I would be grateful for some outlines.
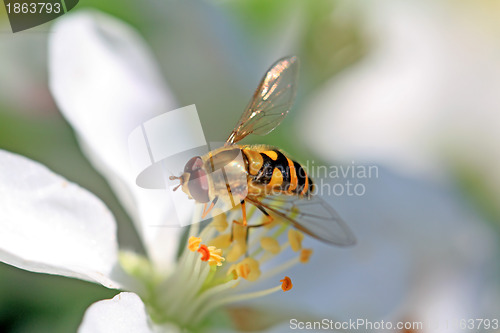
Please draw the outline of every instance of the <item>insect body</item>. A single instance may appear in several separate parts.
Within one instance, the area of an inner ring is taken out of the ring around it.
[[[254,205],[264,214],[269,217],[269,222],[275,217],[281,218],[300,230],[327,243],[344,246],[353,244],[355,239],[351,232],[336,212],[318,196],[314,195],[314,183],[299,163],[293,160],[280,150],[274,147],[263,145],[237,145],[239,141],[250,134],[266,135],[278,126],[287,114],[293,103],[296,90],[298,71],[298,61],[296,57],[286,57],[276,62],[268,71],[260,83],[244,113],[231,133],[224,146],[203,156],[195,156],[186,163],[183,174],[179,177],[170,177],[179,180],[183,191],[191,198],[200,203],[209,204],[211,208],[205,209],[205,215],[222,197],[226,201],[230,200],[233,206],[241,204],[244,225],[246,226],[246,203]]]
[[[275,147],[261,146],[246,146],[241,150],[246,160],[249,184],[249,194],[258,196],[269,195],[289,195],[301,197],[310,198],[314,190],[314,186],[313,182],[299,163],[286,156],[287,155]]]

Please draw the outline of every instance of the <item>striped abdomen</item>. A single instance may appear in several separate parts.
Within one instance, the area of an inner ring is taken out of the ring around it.
[[[290,159],[277,149],[273,149],[265,150],[249,146],[242,149],[243,154],[246,159],[247,168],[251,182],[256,186],[263,189],[266,194],[271,194],[277,191],[281,194],[304,196],[309,197],[313,191],[314,187],[312,180],[307,174],[304,168],[297,162]]]

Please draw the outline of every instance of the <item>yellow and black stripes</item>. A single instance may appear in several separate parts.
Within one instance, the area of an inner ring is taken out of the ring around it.
[[[297,177],[297,186],[295,190],[294,189],[295,193],[302,195],[308,195],[313,189],[313,183],[311,179],[307,174],[303,167],[297,162],[293,160],[294,167]]]
[[[248,170],[253,183],[257,185],[264,186],[268,192],[277,190],[284,194],[290,195],[309,196],[313,189],[313,182],[299,163],[292,160],[287,157],[280,151],[276,149],[269,150],[253,149],[246,148],[243,151],[247,159]]]

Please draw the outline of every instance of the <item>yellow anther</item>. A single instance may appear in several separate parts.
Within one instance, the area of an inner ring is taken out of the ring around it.
[[[239,276],[249,281],[255,281],[260,277],[261,273],[258,261],[252,258],[246,258],[240,262],[237,266],[237,270],[236,270]]]
[[[213,266],[214,265],[221,266],[223,261],[225,261],[225,259],[222,255],[222,250],[218,249],[214,246],[206,246],[205,244],[201,244],[198,250],[197,251],[202,255],[200,259],[203,261],[208,261],[209,265]]]
[[[296,252],[300,250],[302,247],[302,241],[304,237],[304,235],[300,232],[294,229],[290,229],[288,233],[288,237],[291,249]]]
[[[218,249],[214,246],[209,246],[208,248],[210,253],[210,257],[208,261],[209,263],[209,265],[213,266],[214,265],[221,266],[223,261],[225,261],[225,259],[222,255],[222,249]]]
[[[227,273],[227,276],[230,276],[232,280],[234,280],[238,279],[237,266],[233,264],[229,269]]]
[[[284,279],[280,280],[282,283],[281,287],[283,291],[288,291],[292,289],[293,285],[290,278],[286,276],[285,275]]]
[[[279,243],[275,238],[269,237],[262,237],[260,241],[261,247],[265,250],[273,254],[277,254],[280,252],[281,248]]]
[[[226,214],[219,209],[215,209],[211,212],[214,217],[212,223],[211,223],[213,227],[215,227],[217,231],[221,233],[225,231],[227,229],[228,225],[227,218]]]
[[[188,241],[188,249],[194,252],[195,250],[196,252],[199,248],[201,243],[201,238],[197,237],[191,236]]]
[[[230,234],[223,234],[221,235],[220,235],[211,240],[209,244],[212,246],[216,246],[215,247],[224,249],[228,248],[231,244]]]
[[[226,257],[228,262],[234,262],[238,260],[241,256],[245,254],[246,250],[246,244],[242,243],[234,243],[233,247],[230,250]]]
[[[312,255],[313,251],[312,249],[302,249],[301,253],[300,254],[299,259],[301,263],[305,263],[309,262],[310,256]]]
[[[247,279],[249,274],[250,274],[251,270],[249,265],[247,264],[242,264],[238,265],[238,270],[239,276],[243,277],[243,278]]]

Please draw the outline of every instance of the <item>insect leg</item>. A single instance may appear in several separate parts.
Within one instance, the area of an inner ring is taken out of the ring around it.
[[[203,208],[202,218],[205,218],[207,215],[213,208],[217,202],[218,200],[218,196],[216,196],[211,203],[208,209],[207,208],[207,203],[204,204],[204,210]]]
[[[246,244],[248,244],[248,241],[251,227],[252,228],[261,227],[269,224],[273,222],[274,218],[266,211],[264,207],[255,202],[250,202],[255,206],[266,216],[267,220],[264,222],[260,224],[254,225],[248,225],[246,229]],[[248,258],[248,247],[247,249],[246,255]]]
[[[267,221],[264,222],[260,224],[248,226],[248,228],[251,228],[264,226],[269,224],[273,222],[274,220],[274,218],[266,211],[264,207],[255,203],[253,204],[267,217]]]
[[[242,222],[239,222],[235,220],[232,222],[241,225],[246,227],[247,225],[247,221],[246,210],[245,201],[243,200],[241,201],[242,217]]]
[[[242,199],[241,204],[242,212],[243,226],[247,226],[247,222],[246,209],[245,201],[243,200]]]
[[[234,224],[237,224],[247,227],[246,204],[245,206],[245,200],[243,200],[239,203],[241,204],[242,214],[242,222],[239,222],[235,220],[233,220],[233,224],[231,230],[231,235],[230,239],[232,243],[233,240],[234,226]],[[247,231],[246,236],[248,239],[248,233]]]
[[[232,243],[234,236],[234,225],[237,224],[241,225],[244,227],[245,237],[245,244],[243,245],[247,246],[248,244],[249,232],[248,228],[247,221],[246,207],[245,200],[241,200],[240,205],[241,203],[242,215],[242,222],[239,222],[235,220],[233,220],[233,224],[231,228],[231,235],[230,239]],[[246,251],[245,256],[248,257],[248,248],[246,248]]]

